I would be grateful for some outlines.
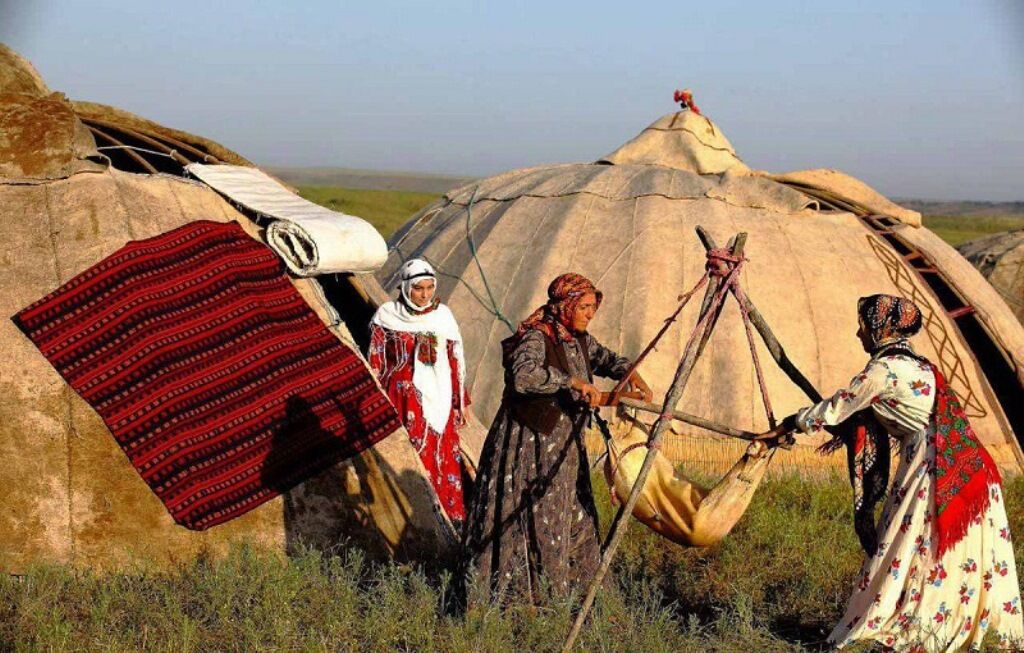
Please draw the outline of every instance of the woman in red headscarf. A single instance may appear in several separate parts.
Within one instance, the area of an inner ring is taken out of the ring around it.
[[[520,324],[515,334],[502,343],[506,387],[502,403],[481,453],[475,492],[467,521],[466,542],[467,562],[474,566],[482,587],[503,599],[519,597],[538,603],[547,592],[566,595],[578,581],[590,578],[599,564],[598,524],[583,436],[592,408],[600,402],[600,393],[593,384],[594,375],[622,379],[631,362],[601,345],[586,331],[603,297],[587,278],[571,273],[557,277],[548,287],[548,301]],[[650,390],[635,372],[630,384],[650,398]]]
[[[828,639],[839,649],[860,641],[874,641],[893,651],[948,651],[977,650],[987,631],[994,630],[1006,651],[1024,649],[1024,625],[1015,562],[998,469],[972,429],[959,401],[936,366],[914,351],[908,339],[922,327],[922,313],[911,301],[888,294],[862,298],[858,305],[859,329],[857,334],[870,359],[865,369],[828,399],[798,412],[765,436],[772,437],[791,430],[818,435],[826,428],[837,427],[834,439],[822,448],[827,452],[846,445],[854,494],[855,528],[867,555],[843,618]],[[898,442],[900,462],[889,489],[890,437]],[[875,521],[875,506],[889,492],[880,520]]]

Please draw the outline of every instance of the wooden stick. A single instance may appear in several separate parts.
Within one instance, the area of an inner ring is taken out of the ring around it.
[[[632,375],[664,334],[676,320],[690,298],[687,298],[665,322],[661,328],[644,350],[640,354],[630,367],[627,373],[616,385],[612,392],[612,401],[605,405],[614,405],[616,401],[615,397],[620,394]],[[707,285],[699,315],[705,314],[721,281],[720,277],[712,275],[707,281]],[[715,248],[713,239],[702,226],[696,226],[697,234],[708,250]],[[702,336],[697,348],[697,358],[701,355],[710,337],[710,331],[706,331]],[[731,250],[736,246],[738,236],[729,240],[727,247]],[[716,323],[720,315],[722,306],[720,305],[712,321]],[[741,234],[742,238],[738,251],[742,253],[743,244],[746,239],[746,234]]]
[[[742,301],[734,292],[733,294],[746,310],[752,323],[764,342],[772,357],[787,376],[815,403],[820,402],[823,398],[814,386],[800,371],[790,359],[770,328],[763,316],[749,298],[744,296]],[[707,250],[713,249],[715,245],[713,238],[699,227],[698,229],[703,244]]]
[[[741,233],[731,239],[727,247],[732,251],[735,256],[742,256],[747,237],[747,233]],[[703,352],[711,336],[711,329],[706,329],[705,333],[702,337],[698,347],[696,357],[699,357]],[[697,231],[703,243],[712,245],[708,250],[713,249],[713,239],[702,227],[698,226]],[[719,318],[725,303],[724,301],[720,303],[715,315],[713,316],[711,324],[716,324]],[[715,290],[721,282],[721,278],[713,276],[709,283],[714,284]],[[702,305],[702,312],[706,309],[706,305],[710,296],[705,296],[705,305]]]
[[[113,136],[103,131],[92,125],[87,125],[88,129],[94,134],[104,139],[111,144],[120,148],[141,166],[151,174],[157,174],[158,170],[148,161],[135,151]]]
[[[761,336],[768,350],[779,366],[800,389],[815,403],[820,402],[823,398],[811,382],[806,378],[789,358],[784,349],[773,333],[763,316],[749,298],[745,297],[743,304],[755,328]]]
[[[204,162],[221,163],[217,158],[189,144],[165,134],[158,134],[145,129],[134,129],[117,123],[95,118],[81,118],[86,124],[91,123],[103,127],[117,130],[137,137],[141,135],[167,142],[176,147],[186,151],[199,158]]]
[[[696,331],[688,343],[658,417],[652,429],[648,451],[628,499],[619,509],[612,523],[608,538],[603,548],[601,562],[589,587],[588,592],[563,647],[563,653],[570,652],[596,597],[597,592],[609,569],[616,550],[627,530],[630,516],[638,500],[654,462],[662,436],[670,421],[667,411],[674,409],[682,394],[697,359]],[[715,292],[711,301],[705,300],[706,309],[702,312],[694,331],[702,329],[706,335],[714,326],[716,314],[715,303],[724,301],[725,290],[719,287]],[[710,287],[705,296],[711,293]]]
[[[759,434],[730,427],[711,420],[676,410],[672,410],[671,414],[674,419],[724,435],[745,440],[755,440]],[[661,414],[661,407],[656,404],[629,397],[619,397],[619,404],[640,410],[657,414]]]
[[[137,131],[121,127],[123,132],[163,152],[171,157],[176,162],[183,167],[193,162],[174,149],[159,140]]]

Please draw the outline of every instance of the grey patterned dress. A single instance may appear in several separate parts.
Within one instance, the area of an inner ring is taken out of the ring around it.
[[[563,412],[550,432],[535,432],[515,418],[506,400],[499,410],[483,448],[473,499],[469,508],[465,541],[467,562],[474,566],[477,582],[504,599],[518,598],[538,602],[547,591],[563,596],[594,574],[599,563],[599,533],[583,434],[589,414],[584,410],[575,415]],[[530,396],[569,393],[576,402],[583,404],[578,392],[570,390],[570,377],[588,378],[587,365],[578,341],[561,343],[570,374],[546,364],[545,334],[533,329],[523,336],[507,361],[505,373],[506,393]],[[602,346],[590,334],[585,334],[590,369],[595,375],[619,379],[625,374],[631,362]]]

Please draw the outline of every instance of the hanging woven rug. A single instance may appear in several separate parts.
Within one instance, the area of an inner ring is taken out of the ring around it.
[[[12,317],[72,388],[98,412],[129,460],[178,523],[198,531],[239,516],[340,461],[369,447],[400,427],[397,415],[360,358],[331,333],[285,276],[282,264],[269,248],[246,234],[239,224],[197,221],[149,239],[132,242]]]

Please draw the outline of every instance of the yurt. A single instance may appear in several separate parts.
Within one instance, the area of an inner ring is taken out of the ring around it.
[[[980,273],[989,281],[1022,323],[1024,323],[1024,229],[1018,229],[984,237],[964,243],[957,248],[960,253],[977,268]]]
[[[863,183],[833,169],[773,174],[749,168],[717,125],[703,115],[685,108],[656,120],[632,140],[592,163],[549,165],[510,171],[455,189],[413,217],[389,242],[389,260],[376,276],[388,288],[401,262],[411,257],[426,257],[441,273],[439,289],[459,320],[465,338],[473,408],[481,422],[489,423],[501,403],[502,381],[499,343],[514,325],[546,300],[546,285],[557,275],[572,270],[591,277],[605,296],[591,329],[597,340],[627,356],[636,357],[677,307],[677,297],[694,285],[705,269],[706,253],[694,230],[702,225],[721,246],[740,231],[748,234],[741,283],[794,363],[822,394],[830,394],[863,368],[866,358],[857,341],[856,299],[877,292],[911,297],[926,314],[926,326],[914,344],[940,366],[963,401],[978,433],[1004,470],[1019,471],[1023,462],[1024,331],[1003,299],[961,255],[921,225],[921,216],[889,201]],[[768,427],[737,302],[729,301],[680,401],[677,409],[733,427],[760,432]],[[661,451],[693,472],[720,475],[740,458],[746,443],[688,426],[668,435]],[[659,398],[664,396],[700,307],[693,301],[639,369]],[[809,404],[808,399],[775,364],[758,341],[770,399],[779,418]],[[819,473],[840,470],[843,456],[821,457],[807,441],[775,456],[771,472]]]
[[[0,517],[0,569],[12,573],[44,561],[101,568],[167,565],[205,552],[218,553],[237,541],[287,552],[301,545],[329,549],[345,542],[362,546],[371,556],[415,557],[435,554],[448,540],[418,455],[401,428],[363,453],[333,467],[232,521],[198,532],[179,526],[134,470],[99,416],[73,390],[9,318],[0,321],[5,364],[0,369],[0,482],[4,508]],[[48,89],[31,65],[5,46],[0,46],[0,211],[7,229],[0,258],[0,310],[8,318],[126,244],[199,220],[236,221],[253,237],[262,232],[253,215],[197,180],[183,178],[183,168],[192,163],[250,165],[244,158],[217,144],[102,105],[72,102]],[[320,280],[292,278],[293,286],[343,344],[356,351],[347,323],[357,332],[373,310],[365,288],[374,289],[372,277],[360,283],[338,275]]]

